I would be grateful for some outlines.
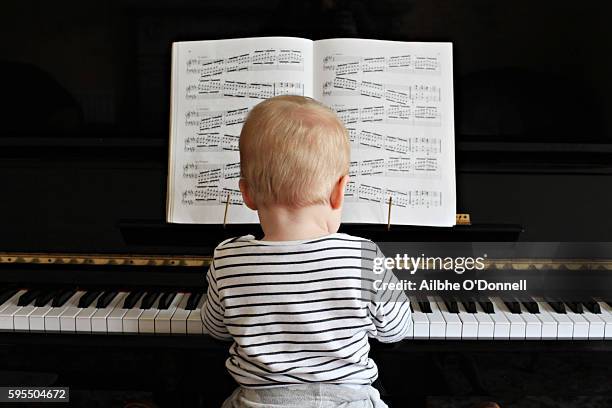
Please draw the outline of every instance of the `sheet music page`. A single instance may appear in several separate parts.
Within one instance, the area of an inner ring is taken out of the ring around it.
[[[173,44],[170,160],[169,170],[167,218],[169,222],[184,223],[223,223],[226,202],[229,194],[228,223],[258,222],[257,214],[244,206],[238,187],[240,173],[238,143],[241,127],[249,110],[258,103],[270,97],[283,94],[312,96],[312,41],[303,39],[282,37],[270,37],[207,41],[182,42]]]
[[[346,193],[343,222],[356,223],[387,223],[389,197],[392,197],[391,224],[450,226],[455,224],[456,203],[455,188],[453,93],[452,72],[452,43],[415,43],[353,39],[317,40],[314,44],[314,95],[316,99],[333,108],[349,130],[351,145],[351,161],[350,180]]]

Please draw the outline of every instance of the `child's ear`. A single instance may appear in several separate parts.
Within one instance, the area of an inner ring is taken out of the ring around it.
[[[253,199],[252,198],[250,193],[248,184],[246,180],[241,178],[239,181],[239,187],[242,194],[242,197],[244,202],[246,206],[252,210],[256,211],[257,207]]]
[[[330,204],[332,209],[336,210],[341,208],[343,204],[344,198],[344,194],[346,186],[349,180],[349,175],[345,175],[340,178],[337,181],[334,185],[330,197]]]

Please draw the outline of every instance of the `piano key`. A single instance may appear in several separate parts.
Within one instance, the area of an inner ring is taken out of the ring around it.
[[[566,314],[568,318],[572,321],[573,327],[573,334],[572,339],[589,339],[589,322],[583,317],[582,313],[577,313],[572,310],[568,307]]]
[[[504,300],[504,304],[511,313],[516,314],[521,314],[520,302],[513,300]]]
[[[496,298],[490,298],[496,310],[503,314],[510,323],[510,333],[509,337],[511,340],[518,339],[525,339],[526,325],[525,321],[517,314],[512,312],[501,298]]]
[[[548,304],[544,305],[545,302],[541,302],[534,299],[534,301],[538,307],[539,313],[533,315],[539,319],[542,324],[542,328],[541,339],[546,340],[557,339],[558,333],[558,322],[555,318],[550,312],[554,310]]]
[[[180,304],[185,294],[173,292],[170,296],[166,297],[166,299],[172,298],[171,303],[167,305],[164,309],[161,309],[155,319],[154,326],[155,324],[155,333],[165,334],[166,333],[171,333],[171,324],[172,318]]]
[[[489,299],[480,299],[478,302],[478,303],[484,312],[488,314],[493,314],[494,312],[495,314],[493,305]]]
[[[435,297],[438,307],[446,323],[446,339],[461,339],[462,329],[461,325],[461,321],[458,314],[452,313],[448,310],[446,303],[439,298],[440,297]]]
[[[519,308],[521,308],[521,312],[520,316],[525,322],[525,338],[531,340],[541,340],[542,336],[542,323],[536,314],[531,313],[527,310],[523,310],[524,307],[520,301],[519,304]]]
[[[102,294],[100,292],[94,299],[83,302],[81,297],[79,305],[88,304],[90,305],[81,309],[75,318],[75,328],[77,332],[84,333],[92,333],[92,323],[91,319],[97,311],[96,302],[96,298]]]
[[[420,307],[420,302],[419,301],[413,303],[412,322],[414,327],[413,330],[413,339],[429,339],[429,327],[430,323],[426,313],[423,312]]]
[[[138,325],[138,320],[144,309],[141,308],[144,297],[143,295],[138,301],[133,308],[127,310],[127,312],[123,315],[122,320],[122,329],[123,333],[138,333],[139,330]]]
[[[589,300],[591,301],[587,301],[583,302],[583,304],[586,308],[586,309],[592,313],[597,314],[601,314],[601,309],[600,305],[597,301],[593,300]]]
[[[30,331],[30,316],[40,307],[36,304],[41,304],[42,300],[46,302],[41,305],[46,305],[46,303],[50,301],[54,293],[53,291],[40,289],[42,290],[33,290],[21,297],[20,302],[24,305],[21,309],[15,312],[13,316],[14,330],[17,331]],[[32,295],[37,292],[36,296]]]
[[[474,300],[470,299],[465,299],[461,301],[461,303],[467,313],[473,314],[477,313],[476,303]]]
[[[563,314],[566,313],[566,309],[564,303],[560,301],[556,301],[550,300],[546,302],[552,307],[555,312],[559,314]]]
[[[34,302],[34,306],[39,307],[45,306],[48,303],[57,295],[58,291],[56,290],[51,290],[41,293],[41,295],[36,298]]]
[[[93,302],[103,293],[101,290],[92,290],[87,292],[82,296],[79,301],[79,307],[82,308],[86,308],[90,307]]]
[[[600,314],[595,314],[585,308],[581,315],[589,324],[588,338],[591,340],[604,339],[605,335],[605,322],[600,316]]]
[[[521,302],[522,306],[526,309],[526,311],[532,314],[537,314],[540,312],[539,307],[537,302],[532,299],[528,299],[530,300],[522,300]]]
[[[573,335],[573,324],[572,320],[568,317],[566,313],[560,313],[552,306],[550,301],[545,301],[536,299],[540,308],[542,313],[546,312],[556,320],[557,324],[557,339],[572,339]]]
[[[493,301],[492,299],[488,299],[491,305],[493,312],[489,314],[494,323],[494,339],[503,339],[508,340],[510,337],[510,329],[511,327],[510,322],[506,316],[506,314],[501,311]],[[482,308],[482,303],[479,303],[481,306]]]
[[[0,330],[14,330],[13,318],[13,314],[23,306],[18,306],[19,299],[28,291],[26,290],[21,290],[5,301],[0,307]]]
[[[432,297],[428,297],[428,302],[431,309],[431,313],[427,314],[430,324],[429,333],[430,331],[430,339],[444,339],[446,335],[446,322],[437,304]]]
[[[138,319],[138,333],[155,333],[155,319],[158,314],[160,310],[156,307],[158,303],[151,303],[151,299],[158,299],[162,293],[157,292],[156,294],[153,294],[147,299],[148,294],[143,300],[141,307],[144,309]]]
[[[145,291],[134,291],[129,293],[124,302],[123,308],[128,309],[132,309],[138,302],[145,293]]]
[[[206,300],[206,295],[202,294],[196,308],[191,311],[187,319],[187,334],[204,334],[201,314],[201,310]]]
[[[46,296],[37,298],[35,304],[41,304],[45,300],[47,301],[40,306],[37,306],[33,312],[29,316],[29,331],[38,331],[42,332],[45,331],[45,317],[52,309],[52,302],[53,298],[57,293],[57,291],[50,296]]]
[[[118,292],[116,291],[106,291],[98,298],[96,306],[99,309],[103,309],[107,307],[115,298],[118,294]]]
[[[414,336],[414,324],[412,324],[412,319],[410,319],[410,322],[408,330],[405,337],[403,338],[407,338],[412,339]],[[410,310],[411,314],[414,313],[414,308],[412,300],[409,305]]]
[[[4,289],[4,290],[0,292],[0,305],[4,304],[4,303],[15,295],[18,291],[17,289]]]
[[[52,302],[52,307],[57,308],[57,307],[61,307],[73,297],[76,292],[76,291],[72,289],[68,289],[60,292],[54,298]]]
[[[478,338],[478,321],[474,315],[474,314],[467,312],[463,303],[464,302],[458,302],[458,315],[461,321],[462,325],[462,331],[461,338],[466,340]]]
[[[433,312],[432,311],[431,306],[429,300],[425,297],[415,297],[414,300],[416,301],[421,312],[428,314]]]
[[[458,305],[456,299],[445,299],[444,302],[446,306],[447,311],[451,313],[457,314],[459,312],[458,307]]]
[[[93,299],[82,302],[83,297],[88,296],[88,293],[92,293],[93,292],[79,291],[78,293],[77,291],[78,299],[75,305],[71,303],[64,309],[62,313],[59,317],[60,323],[60,332],[72,333],[76,332],[76,318],[79,313],[84,309],[78,305],[93,302]],[[91,298],[91,295],[88,297]]]
[[[599,304],[601,310],[601,314],[599,315],[605,323],[605,328],[604,335],[605,339],[612,339],[612,307],[605,302],[601,301],[597,303]]]
[[[17,305],[20,306],[26,306],[33,302],[35,298],[39,296],[42,292],[42,290],[40,289],[30,289],[20,297],[20,298]]]
[[[183,296],[176,310],[171,319],[171,334],[187,334],[187,329],[186,322],[189,315],[190,311],[186,309],[190,294],[185,293]]]
[[[97,310],[91,318],[91,332],[100,332],[104,333],[108,332],[108,318],[115,308],[120,308],[128,294],[127,292],[115,292],[111,300],[107,304],[107,299],[111,297],[110,293],[103,302],[98,301]],[[101,304],[104,307],[100,307]]]
[[[187,311],[188,310],[194,310],[200,302],[204,294],[200,291],[196,292],[193,292],[190,296],[186,306]]]
[[[168,309],[171,304],[176,296],[177,296],[177,292],[173,291],[174,292],[167,292],[162,295],[159,302],[158,308],[161,310]]]
[[[494,322],[490,315],[486,313],[479,302],[475,303],[476,311],[474,316],[478,321],[478,339],[493,339],[495,326]]]
[[[52,308],[44,317],[45,332],[60,332],[61,330],[60,316],[67,310],[70,308],[77,308],[79,298],[86,292],[80,291],[79,292],[73,291],[68,292],[74,292],[71,297],[64,301],[64,295],[61,295],[61,298],[57,298],[52,301],[59,306],[53,306],[54,303],[52,303]],[[61,300],[62,304],[59,304]]]
[[[141,307],[144,309],[150,309],[155,303],[161,294],[159,291],[150,291],[144,296]]]
[[[584,313],[583,312],[583,310],[582,303],[578,302],[565,302],[565,303],[573,313],[580,314]]]

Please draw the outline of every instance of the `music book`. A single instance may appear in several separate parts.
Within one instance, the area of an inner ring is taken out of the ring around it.
[[[229,197],[227,223],[258,223],[257,214],[243,204],[238,185],[240,174],[238,143],[241,127],[250,109],[263,100],[277,95],[292,94],[312,97],[333,109],[348,129],[351,146],[350,181],[346,189],[342,222],[388,224],[388,204],[391,197],[391,224],[442,226],[455,225],[456,203],[455,183],[452,43],[401,42],[359,39],[332,39],[313,41],[307,39],[283,37],[266,37],[204,41],[176,42],[172,48],[170,143],[167,203],[167,221],[177,223],[222,223]]]

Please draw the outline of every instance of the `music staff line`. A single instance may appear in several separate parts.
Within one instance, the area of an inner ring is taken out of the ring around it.
[[[353,149],[368,148],[380,150],[384,150],[395,153],[406,154],[412,153],[431,154],[440,154],[442,151],[442,139],[437,137],[409,137],[405,138],[386,135],[364,130],[358,130],[354,128],[348,128],[349,138]]]
[[[441,70],[441,65],[437,56],[418,56],[407,54],[402,55],[382,57],[332,56],[325,56],[323,59],[323,70],[334,72],[338,75],[349,75],[369,73],[383,72],[404,74],[407,73],[431,73],[440,74]]]
[[[197,136],[192,136],[184,138],[184,152],[217,152],[232,151],[239,152],[239,135],[226,134],[222,134],[218,132],[198,132]]]
[[[429,208],[442,206],[442,192],[429,190],[401,190],[385,188],[354,182],[350,182],[347,186],[347,190],[345,196],[347,201],[358,202],[378,203],[382,205],[387,204],[390,196],[392,199],[392,206],[406,208]],[[182,204],[191,206],[212,205],[225,205],[229,195],[229,205],[242,205],[243,203],[241,194],[239,190],[225,187],[213,186],[205,186],[201,188],[184,190],[181,195]]]
[[[200,128],[198,134],[202,134],[211,129],[218,129],[225,126],[230,126],[244,123],[251,108],[241,108],[237,109],[222,111],[193,110],[185,113],[185,126],[196,126]]]
[[[350,107],[332,106],[332,108],[345,125],[370,122],[392,124],[434,126],[441,126],[441,116],[440,109],[436,106],[415,106],[393,105],[386,106],[380,105],[381,106],[356,107]]]
[[[359,81],[343,77],[335,77],[333,80],[324,82],[322,86],[322,94],[325,96],[365,96],[400,104],[407,105],[416,101],[429,103],[441,101],[441,89],[433,85],[407,85],[385,84],[366,81]]]
[[[278,70],[304,71],[304,62],[301,50],[281,49],[266,49],[264,50],[256,50],[251,53],[247,53],[230,57],[213,59],[197,57],[188,59],[186,63],[186,72],[190,74],[198,74],[202,77],[210,77],[234,72],[247,71]]]
[[[187,100],[206,99],[212,99],[230,97],[260,99],[266,99],[280,95],[304,95],[304,84],[297,82],[290,82],[250,83],[238,81],[223,81],[219,79],[201,79],[197,84],[187,85],[185,92],[185,97]]]

